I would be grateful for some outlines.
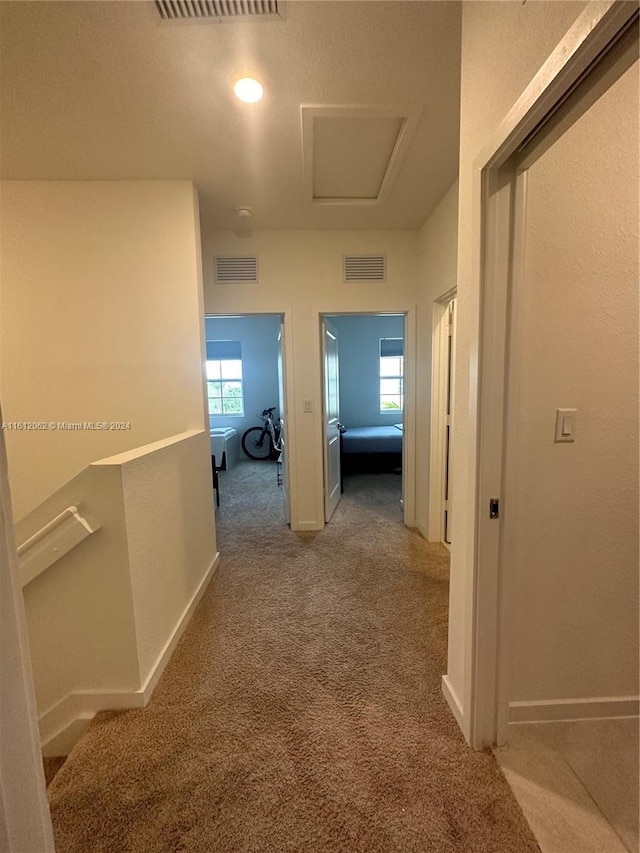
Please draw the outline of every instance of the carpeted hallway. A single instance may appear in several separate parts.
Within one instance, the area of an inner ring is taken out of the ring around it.
[[[448,555],[443,547],[430,545],[401,524],[400,476],[361,475],[350,478],[333,521],[322,533],[293,534],[284,524],[274,464],[245,462],[220,477],[221,505],[218,511],[220,566],[146,710],[100,713],[55,778],[49,790],[57,853],[328,853],[463,853],[525,853],[539,849],[491,754],[469,751],[442,697],[439,683],[446,666]]]

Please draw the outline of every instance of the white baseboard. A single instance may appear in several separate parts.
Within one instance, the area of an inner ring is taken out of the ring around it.
[[[144,706],[148,702],[162,674],[194,611],[201,599],[219,564],[220,556],[218,552],[201,581],[198,587],[180,617],[171,635],[143,683],[142,692],[144,696]]]
[[[526,722],[536,722],[589,719],[600,718],[633,717],[640,715],[640,697],[627,697],[604,697],[535,701],[511,702],[509,708],[509,723]]]
[[[415,528],[426,541],[429,541],[427,533],[427,528],[418,520],[416,520]]]
[[[462,704],[447,675],[443,675],[441,684],[443,694],[460,728],[468,741],[467,726],[464,716]]]
[[[298,522],[294,528],[292,524],[292,530],[301,532],[308,531],[318,531],[324,529],[324,525],[322,522],[312,521],[305,521],[301,522]]]
[[[125,710],[145,707],[193,613],[217,568],[220,557],[218,552],[207,570],[191,599],[181,615],[171,635],[140,689],[119,691],[73,691],[38,717],[42,751],[43,756],[54,756],[67,755],[85,731],[95,714],[103,710]]]

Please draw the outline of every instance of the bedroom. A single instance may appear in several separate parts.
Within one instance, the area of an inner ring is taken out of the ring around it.
[[[270,497],[269,504],[273,523],[282,524],[288,522],[288,509],[283,470],[284,460],[276,461],[276,454],[267,454],[267,458],[259,462],[252,462],[243,449],[242,438],[247,430],[261,423],[259,413],[270,407],[275,407],[274,418],[277,424],[284,415],[285,405],[280,383],[282,356],[282,318],[280,314],[227,315],[212,315],[205,318],[207,361],[207,384],[212,464],[217,505],[229,509],[232,504],[234,512],[243,511],[244,497],[247,493],[266,492]],[[252,511],[248,503],[245,511]]]
[[[386,314],[356,314],[324,315],[324,322],[336,350],[337,364],[340,494],[348,487],[351,476],[362,474],[384,475],[397,482],[392,486],[398,491],[398,507],[402,506],[403,423],[404,413],[404,354],[405,314]],[[326,493],[331,493],[331,476],[328,465]],[[331,421],[330,412],[325,419],[329,431]],[[325,452],[325,459],[330,459],[330,444]],[[327,521],[335,507],[327,509]],[[330,372],[325,366],[325,378]],[[327,431],[325,441],[330,442]]]
[[[242,447],[242,437],[246,430],[259,423],[258,413],[267,407],[276,405],[276,423],[284,414],[284,395],[280,387],[279,360],[281,353],[281,316],[275,315],[207,316],[206,321],[207,358],[212,463],[216,472],[216,499],[224,505],[232,486],[236,513],[240,508],[241,491],[269,490],[283,484],[286,462],[278,466],[273,459],[253,465]],[[402,460],[404,397],[404,314],[345,314],[325,316],[334,330],[338,342],[340,449],[340,493],[349,487],[349,481],[356,473],[385,475],[391,488],[397,491],[399,509],[402,501]],[[283,523],[288,519],[286,489],[280,489],[281,498],[271,502],[273,523]]]

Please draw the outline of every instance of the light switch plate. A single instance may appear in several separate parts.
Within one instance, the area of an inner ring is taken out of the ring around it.
[[[577,409],[573,408],[568,409],[556,409],[555,440],[556,443],[571,443],[575,442],[575,434]]]

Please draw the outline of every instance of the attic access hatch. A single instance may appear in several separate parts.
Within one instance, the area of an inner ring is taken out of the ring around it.
[[[406,109],[359,106],[335,106],[301,105],[301,114],[305,189],[306,200],[312,204],[329,205],[376,205],[386,201],[405,155],[419,117],[417,113]]]
[[[264,20],[282,17],[282,0],[155,0],[155,4],[161,18],[168,21],[177,21],[196,20],[216,22],[249,18],[257,18]]]

